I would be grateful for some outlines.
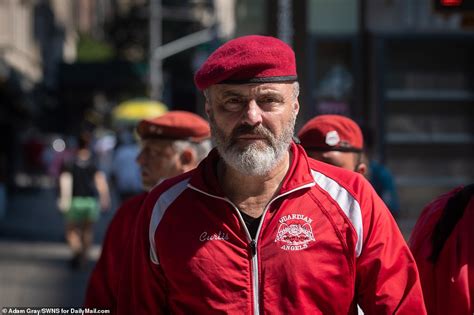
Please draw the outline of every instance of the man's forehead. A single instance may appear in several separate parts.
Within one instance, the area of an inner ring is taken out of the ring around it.
[[[209,89],[219,95],[230,95],[234,94],[239,95],[255,94],[274,93],[284,93],[288,92],[291,88],[293,83],[252,83],[248,84],[218,84],[212,85]]]
[[[165,149],[172,146],[174,140],[155,138],[144,138],[146,139],[141,139],[141,142],[142,146],[153,147],[151,148],[161,149]]]

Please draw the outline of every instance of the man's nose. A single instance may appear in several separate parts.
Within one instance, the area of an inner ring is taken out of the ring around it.
[[[259,106],[256,101],[252,99],[248,103],[244,111],[243,116],[243,122],[249,125],[254,126],[258,125],[262,123],[262,110]]]

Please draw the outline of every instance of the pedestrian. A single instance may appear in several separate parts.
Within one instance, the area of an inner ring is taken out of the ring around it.
[[[355,121],[347,117],[340,115],[320,115],[308,121],[300,130],[298,134],[299,140],[309,157],[313,158],[320,161],[360,173],[365,176],[368,169],[367,165],[363,160],[364,139],[360,128]]]
[[[125,272],[126,278],[120,288],[118,303],[118,314],[356,314],[358,305],[367,314],[425,314],[423,298],[415,262],[396,224],[385,205],[360,175],[307,158],[303,148],[293,142],[294,127],[299,107],[298,97],[299,89],[294,52],[288,45],[273,37],[250,35],[231,40],[213,52],[196,73],[195,82],[206,98],[205,110],[209,118],[212,137],[216,147],[194,171],[164,181],[150,191],[140,211]]]
[[[139,145],[135,139],[134,140],[133,132],[126,129],[124,129],[119,132],[117,145],[114,152],[111,168],[111,181],[118,194],[120,202],[121,203],[130,198],[143,192],[139,167],[135,160],[140,150]]]
[[[58,207],[65,212],[66,226],[65,237],[73,253],[73,257],[71,261],[71,267],[76,268],[84,267],[87,263],[89,254],[89,250],[93,242],[93,228],[100,215],[100,210],[108,210],[110,203],[110,198],[108,186],[105,174],[98,169],[90,148],[92,134],[87,131],[82,131],[78,138],[78,149],[71,161],[66,162],[61,172],[59,182],[60,193]]]
[[[399,197],[394,177],[390,169],[375,157],[376,156],[374,148],[374,133],[370,127],[366,126],[362,128],[362,130],[364,137],[364,144],[365,148],[363,158],[368,166],[368,172],[367,170],[366,175],[375,190],[385,203],[395,218],[399,218],[400,214],[400,204]]]
[[[149,190],[156,184],[169,177],[175,176],[195,168],[211,149],[209,125],[206,120],[195,114],[183,111],[172,111],[153,119],[140,121],[137,128],[137,133],[141,141],[141,149],[135,160],[141,169],[142,179],[144,190]],[[126,200],[117,211],[109,226],[103,243],[101,255],[90,277],[85,300],[85,307],[96,307],[110,310],[113,315],[116,311],[117,290],[120,283],[124,255],[128,255],[127,244],[132,234],[134,223],[138,214],[138,210],[146,196],[146,192]]]
[[[340,115],[320,115],[308,121],[299,131],[298,136],[309,157],[337,166],[360,173],[366,177],[387,206],[395,218],[399,218],[399,207],[398,196],[393,178],[389,170],[373,159],[369,160],[370,153],[366,144],[366,137],[357,123],[350,118]]]
[[[427,310],[429,315],[446,314],[474,314],[474,231],[472,227],[474,220],[474,183],[463,187],[458,187],[436,198],[424,208],[412,232],[409,243],[418,267]]]

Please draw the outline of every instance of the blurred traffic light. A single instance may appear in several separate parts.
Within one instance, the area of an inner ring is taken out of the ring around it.
[[[473,11],[474,13],[474,0],[434,0],[434,7],[437,11],[444,12],[460,12]]]

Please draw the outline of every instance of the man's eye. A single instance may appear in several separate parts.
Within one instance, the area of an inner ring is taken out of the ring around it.
[[[240,103],[241,101],[240,99],[236,98],[229,98],[231,99],[227,99],[226,102],[227,103],[231,104]]]
[[[265,104],[276,103],[278,102],[278,99],[274,97],[268,96],[270,97],[264,97],[258,100],[260,101],[257,101],[261,104]]]
[[[241,100],[236,98],[231,98],[233,99],[229,99],[224,102],[224,109],[228,111],[235,111],[240,110],[242,105],[242,101]]]

